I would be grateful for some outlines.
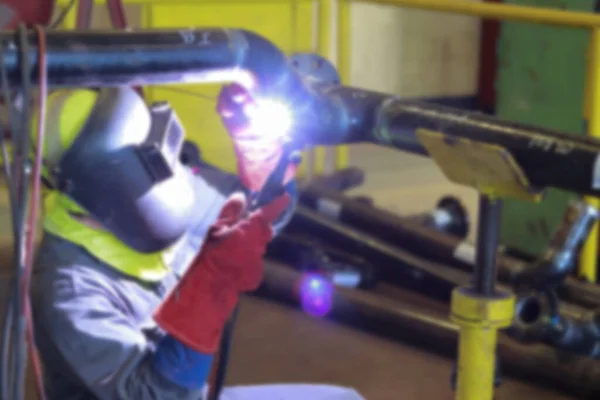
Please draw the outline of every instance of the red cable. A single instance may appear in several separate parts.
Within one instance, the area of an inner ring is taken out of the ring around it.
[[[110,16],[113,27],[117,29],[122,30],[127,28],[127,22],[126,15],[123,3],[121,0],[107,0],[107,6]]]
[[[94,0],[80,0],[78,6],[76,17],[76,29],[89,29],[92,21],[92,15],[94,4]]]
[[[25,247],[25,268],[22,285],[24,310],[27,323],[26,328],[29,356],[34,370],[36,381],[36,387],[39,399],[45,400],[41,362],[36,349],[29,291],[33,264],[33,256],[35,249],[35,241],[37,229],[37,222],[40,199],[41,174],[44,140],[44,132],[46,116],[47,82],[46,57],[46,43],[45,32],[41,26],[35,25],[37,35],[38,46],[39,114],[37,124],[37,137],[35,159],[32,176],[32,200],[29,206]]]

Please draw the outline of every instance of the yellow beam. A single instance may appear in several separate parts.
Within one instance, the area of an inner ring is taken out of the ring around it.
[[[591,29],[595,27],[600,27],[600,16],[592,13],[565,11],[540,7],[531,7],[497,3],[491,3],[477,2],[462,0],[365,0],[365,3],[386,5],[420,9],[476,16],[484,18],[508,21],[515,21],[554,25]]]
[[[592,137],[600,138],[600,32],[600,28],[594,28],[592,32],[588,54],[589,60],[588,66],[586,87],[589,93],[587,102],[588,116],[588,134]],[[588,238],[582,249],[579,262],[578,276],[590,282],[596,282],[597,278],[598,245],[599,239],[599,231],[598,222],[592,229]],[[596,198],[588,197],[585,199],[589,204],[600,209],[600,200]]]
[[[179,5],[184,4],[202,5],[202,3],[207,4],[215,3],[219,4],[224,3],[239,3],[244,4],[248,3],[248,0],[124,0],[123,3],[126,4],[146,4],[150,5],[169,4],[175,4]],[[295,0],[260,0],[260,3],[289,3]],[[65,5],[69,4],[71,0],[59,0],[56,2],[60,5]],[[106,4],[106,0],[95,0],[95,4]],[[315,0],[296,0],[303,2],[311,2]]]

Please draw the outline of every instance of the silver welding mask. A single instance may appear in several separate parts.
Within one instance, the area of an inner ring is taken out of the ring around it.
[[[149,253],[160,251],[174,244],[188,229],[194,201],[192,180],[178,158],[184,139],[184,131],[176,115],[166,102],[148,107],[136,91],[130,88],[104,88],[99,91],[95,104],[80,133],[58,162],[53,174],[57,188],[76,202],[106,229],[127,245],[138,252]]]

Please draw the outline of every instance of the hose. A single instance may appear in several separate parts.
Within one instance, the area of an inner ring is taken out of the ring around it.
[[[29,219],[27,223],[28,228],[25,245],[25,271],[22,285],[23,289],[25,313],[27,323],[26,328],[26,338],[31,362],[35,377],[37,394],[40,400],[45,400],[45,396],[41,364],[36,349],[34,326],[30,297],[30,285],[33,268],[35,245],[37,230],[38,211],[40,207],[41,185],[41,176],[45,133],[47,90],[47,82],[45,48],[45,32],[38,24],[35,28],[38,37],[39,65],[39,109],[38,114],[35,150],[35,156],[32,177],[32,197],[30,202]]]
[[[26,209],[29,185],[28,181],[30,172],[27,160],[30,141],[28,126],[29,122],[29,110],[31,103],[31,67],[29,57],[29,39],[25,26],[20,24],[18,32],[21,54],[21,68],[23,104],[20,127],[23,132],[15,141],[16,153],[15,166],[19,160],[24,168],[15,170],[18,194],[17,201],[23,204],[17,215],[17,236],[14,241],[15,267],[15,275],[16,281],[14,303],[15,312],[13,316],[13,329],[12,338],[16,342],[12,343],[14,368],[14,374],[13,381],[9,383],[12,388],[12,397],[16,399],[22,399],[24,395],[24,385],[27,350],[25,339],[26,333],[26,323],[24,298],[25,294],[22,285],[25,274],[25,248],[23,240],[25,239]]]
[[[14,241],[14,272],[13,283],[9,291],[2,335],[1,346],[0,384],[2,399],[22,399],[24,395],[24,383],[27,355],[29,353],[36,376],[36,386],[39,398],[44,399],[41,366],[36,354],[29,294],[29,284],[32,271],[34,244],[36,229],[37,209],[39,205],[41,160],[43,141],[45,117],[46,81],[45,58],[45,34],[41,27],[35,27],[38,46],[37,62],[38,74],[36,78],[40,85],[40,114],[37,130],[38,135],[33,172],[29,171],[30,137],[29,133],[31,98],[31,66],[28,49],[30,37],[22,24],[18,30],[19,48],[21,52],[20,64],[23,102],[19,123],[15,122],[9,91],[9,81],[4,62],[0,66],[0,73],[3,87],[2,94],[9,110],[9,125],[13,128],[12,132],[19,135],[13,138],[13,165],[12,172],[8,166],[10,162],[4,147],[3,151],[11,207]],[[33,180],[33,198],[30,203],[31,211],[27,212],[30,173]]]

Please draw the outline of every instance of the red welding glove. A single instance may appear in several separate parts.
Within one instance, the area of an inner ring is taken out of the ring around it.
[[[270,137],[263,132],[257,131],[257,126],[252,125],[252,109],[258,106],[247,91],[240,85],[234,84],[232,85],[224,86],[219,95],[217,106],[217,111],[221,117],[223,123],[232,138],[234,147],[238,162],[238,173],[243,185],[248,189],[255,192],[260,191],[270,175],[276,167],[282,155],[283,137],[278,135]],[[294,178],[298,166],[292,162],[285,175],[284,185]],[[278,117],[274,114],[273,119]]]
[[[284,211],[290,200],[288,195],[282,195],[271,203],[248,215],[246,201],[243,195],[235,194],[226,202],[217,221],[210,229],[203,247],[181,280],[156,311],[154,317],[158,325],[177,340],[194,350],[207,354],[215,353],[221,338],[221,334],[226,322],[236,305],[240,294],[257,288],[262,278],[262,260],[267,245],[273,234],[271,224]]]

